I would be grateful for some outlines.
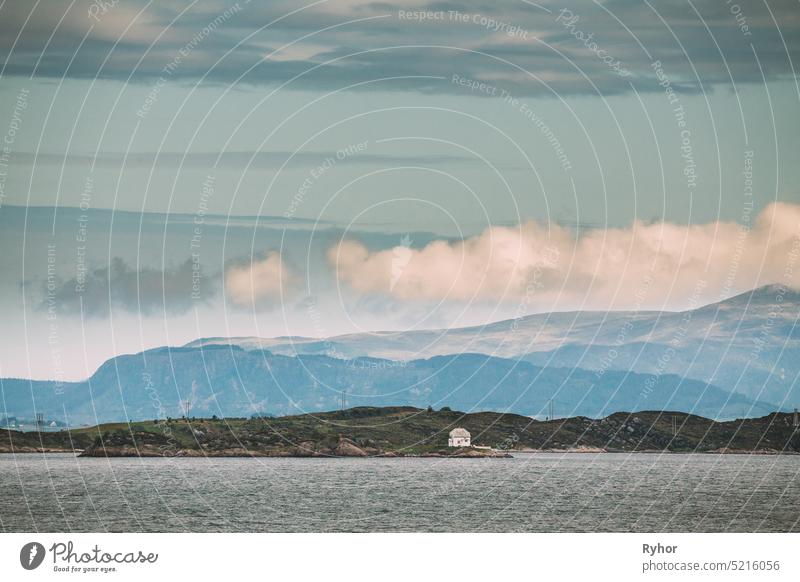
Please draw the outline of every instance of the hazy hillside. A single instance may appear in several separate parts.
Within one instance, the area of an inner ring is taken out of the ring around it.
[[[789,410],[800,403],[800,334],[797,327],[800,295],[777,287],[766,287],[688,312],[582,312],[543,314],[471,328],[347,335],[325,340],[304,338],[212,338],[198,340],[182,348],[161,348],[108,360],[85,382],[63,384],[11,379],[1,380],[5,408],[2,413],[32,418],[36,412],[75,424],[182,415],[188,401],[190,415],[247,416],[257,412],[277,415],[337,409],[344,401],[349,406],[449,406],[467,411],[492,410],[544,417],[551,399],[557,416],[603,416],[620,410],[669,409],[715,418],[754,417],[776,410]]]
[[[437,330],[351,334],[323,340],[306,338],[208,338],[192,342],[189,346],[231,344],[247,349],[266,349],[279,354],[323,354],[351,358],[367,356],[391,359],[408,360],[468,352],[525,360],[540,366],[578,368],[595,371],[614,370],[647,373],[668,373],[713,384],[757,400],[764,400],[788,406],[800,405],[800,326],[800,293],[776,286],[767,286],[688,312],[578,312],[539,314],[478,327]]]
[[[711,418],[758,417],[776,409],[774,404],[754,401],[710,385],[672,375],[652,376],[611,371],[601,375],[581,369],[541,368],[530,363],[475,354],[444,356],[401,363],[371,358],[345,360],[313,355],[291,357],[228,346],[210,346],[203,348],[162,348],[133,355],[120,356],[107,362],[86,382],[67,384],[57,390],[54,383],[5,380],[2,387],[6,410],[31,418],[37,412],[75,424],[181,416],[187,401],[190,416],[248,416],[256,412],[278,415],[335,409],[341,405],[343,396],[347,406],[448,406],[466,411],[512,411],[518,414],[544,416],[552,399],[557,416],[602,416],[621,410],[629,411],[666,409],[689,412]]]

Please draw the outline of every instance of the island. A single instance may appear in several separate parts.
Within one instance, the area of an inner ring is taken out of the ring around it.
[[[619,412],[603,418],[575,417],[545,420],[509,413],[487,412],[465,413],[443,408],[439,410],[404,407],[357,407],[343,410],[278,417],[260,415],[247,418],[173,418],[105,424],[91,427],[21,432],[5,429],[0,431],[0,453],[66,452],[88,457],[302,457],[314,458],[375,457],[503,458],[515,453],[557,452],[586,453],[622,452],[639,453],[800,454],[800,429],[793,414],[776,412],[762,417],[721,422],[681,412],[648,411],[631,413]],[[468,446],[448,446],[450,434],[455,428],[472,435]]]

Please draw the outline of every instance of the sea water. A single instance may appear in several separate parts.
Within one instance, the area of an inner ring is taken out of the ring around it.
[[[0,454],[0,530],[4,531],[261,532],[491,531],[498,532],[633,531],[637,532],[800,531],[800,456],[552,453],[546,454],[517,454],[511,459],[362,458],[319,459],[303,458],[80,458],[70,454]]]

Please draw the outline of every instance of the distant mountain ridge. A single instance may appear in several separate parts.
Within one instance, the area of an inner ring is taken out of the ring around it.
[[[552,399],[558,416],[600,417],[619,410],[637,411],[658,409],[683,410],[711,418],[762,416],[776,409],[772,404],[754,401],[710,385],[672,375],[661,375],[651,389],[647,390],[649,376],[613,371],[601,376],[583,369],[542,368],[525,361],[504,359],[478,354],[447,355],[403,363],[372,358],[345,360],[316,355],[286,356],[273,354],[265,350],[245,350],[236,346],[207,346],[203,348],[161,348],[110,359],[88,381],[63,385],[58,394],[54,383],[4,379],[2,387],[7,410],[33,417],[34,411],[75,424],[183,416],[187,402],[189,415],[238,417],[261,413],[280,415],[336,409],[344,399],[347,406],[388,406],[394,403],[425,408],[446,406],[467,411],[486,410],[544,416]]]
[[[409,360],[467,352],[528,361],[543,367],[581,368],[600,373],[611,370],[651,374],[671,374],[716,385],[743,395],[788,406],[800,405],[800,325],[800,292],[776,285],[768,285],[694,310],[679,312],[642,311],[636,312],[562,312],[531,315],[481,326],[449,329],[348,334],[329,338],[204,338],[186,344],[191,347],[232,344],[247,349],[267,349],[276,354],[290,355],[307,354],[335,355],[342,358],[374,357],[395,360]]]
[[[800,339],[797,332],[798,293],[784,293],[780,307],[771,297],[783,292],[780,288],[767,287],[689,312],[577,312],[534,315],[480,327],[445,330],[352,334],[324,340],[313,338],[210,338],[197,340],[179,348],[164,347],[109,359],[87,381],[66,383],[12,379],[0,379],[5,414],[31,418],[37,413],[72,424],[173,417],[184,415],[213,416],[284,415],[335,409],[341,406],[447,406],[468,412],[485,410],[545,417],[552,401],[557,416],[601,417],[618,411],[673,410],[719,419],[762,416],[777,410],[790,410],[799,399]]]

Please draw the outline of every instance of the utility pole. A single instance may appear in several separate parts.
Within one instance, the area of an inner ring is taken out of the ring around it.
[[[798,415],[798,408],[794,408],[793,421],[793,426],[796,428],[800,427],[800,419]]]

